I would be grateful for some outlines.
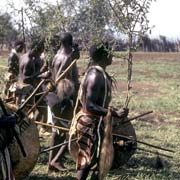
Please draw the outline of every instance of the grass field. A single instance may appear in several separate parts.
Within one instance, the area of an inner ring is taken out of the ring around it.
[[[157,159],[157,155],[144,152],[138,150],[132,157],[127,164],[118,169],[109,172],[107,179],[110,180],[176,180],[180,179],[180,53],[133,53],[133,60],[132,91],[131,89],[132,98],[129,107],[130,111],[129,116],[130,117],[153,109],[153,113],[133,121],[134,128],[135,128],[138,140],[144,141],[156,145],[175,150],[174,154],[157,150],[159,152],[173,155],[173,159],[164,157],[160,157],[164,166],[163,168],[157,169],[156,165]],[[127,63],[120,59],[115,58],[113,64],[107,69],[110,74],[113,75],[116,80],[116,87],[113,92],[112,105],[118,107],[123,106],[126,96]],[[76,175],[74,170],[65,173],[48,173],[47,168],[48,154],[39,155],[39,159],[34,169],[30,175],[26,180],[53,179],[71,180]],[[78,63],[81,73],[83,72],[87,63],[87,57],[84,56]],[[66,166],[72,169],[75,169],[75,164],[67,154],[67,159]],[[41,144],[43,147],[48,146],[48,141],[49,137],[41,138]],[[0,73],[1,83],[1,87],[3,82],[3,75],[6,70],[1,67],[1,75]],[[6,66],[5,57],[0,57],[0,64]],[[145,148],[149,150],[156,150],[152,148],[138,144],[138,147]]]

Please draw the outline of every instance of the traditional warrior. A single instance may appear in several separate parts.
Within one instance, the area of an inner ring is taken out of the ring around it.
[[[7,81],[4,93],[5,97],[6,95],[5,99],[8,98],[10,91],[9,93],[9,89],[12,83],[16,82],[18,78],[19,70],[19,63],[20,55],[22,52],[24,48],[24,42],[22,41],[16,41],[14,45],[14,48],[12,49],[10,54],[8,58],[8,74],[6,76]]]
[[[112,78],[106,73],[106,67],[112,63],[112,55],[108,49],[107,44],[101,43],[98,45],[93,45],[90,49],[90,63],[80,87],[78,98],[80,99],[80,103],[82,107],[81,111],[73,118],[73,120],[70,131],[70,135],[74,134],[74,130],[77,134],[78,139],[77,144],[79,149],[78,151],[76,164],[77,166],[77,180],[85,180],[87,177],[91,168],[93,167],[93,172],[91,178],[93,180],[99,179],[99,156],[101,145],[102,138],[100,129],[101,129],[103,124],[102,117],[107,116],[108,108],[111,98]],[[128,116],[128,109],[123,108],[119,110],[113,109],[111,110],[112,116],[116,117],[120,117],[122,118]]]
[[[22,102],[34,87],[36,87],[37,83],[38,81],[39,83],[39,78],[41,77],[41,73],[40,69],[41,65],[39,65],[41,62],[41,58],[40,57],[42,53],[44,50],[44,41],[43,41],[39,39],[31,42],[30,50],[20,58],[19,71],[19,80],[18,85],[17,85],[20,92],[19,93],[19,99],[17,103],[17,104],[21,104]],[[37,63],[37,61],[40,61],[40,62]]]
[[[33,41],[30,47],[30,51],[29,51],[21,57],[20,61],[19,70],[19,80],[24,83],[29,84],[31,84],[33,87],[36,83],[36,79],[35,78],[39,76],[41,72],[40,70],[42,66],[41,65],[41,59],[40,57],[42,53],[44,50],[44,42],[41,40],[38,41]],[[39,67],[36,67],[37,66]]]
[[[73,110],[74,106],[74,101],[78,87],[79,83],[78,78],[78,73],[77,66],[75,63],[74,65],[71,70],[70,70],[66,73],[65,77],[58,82],[57,83],[58,78],[61,74],[71,63],[74,59],[79,59],[80,56],[78,46],[74,46],[73,43],[73,38],[71,34],[69,33],[65,33],[60,37],[60,41],[61,45],[60,48],[54,58],[52,62],[52,77],[53,81],[57,84],[55,92],[51,92],[46,96],[48,106],[50,107],[51,112],[53,116],[59,117],[67,119],[72,119]],[[63,164],[63,159],[64,153],[67,148],[67,146],[63,146],[59,149],[55,149],[50,152],[49,157],[49,169],[54,170],[64,171],[66,169]],[[66,136],[67,135],[63,132],[59,132],[58,130],[53,129],[50,146],[54,146],[61,143],[65,140]],[[54,118],[52,118],[52,123],[55,125],[66,126],[69,124],[66,124],[61,121]]]
[[[35,69],[35,73],[37,76],[36,81],[34,87],[35,87],[39,84],[43,77],[44,78],[48,78],[50,76],[50,72],[48,70],[48,65],[46,61],[45,60],[45,55],[43,51],[42,53],[38,55],[34,58]],[[38,104],[37,108],[37,112],[35,118],[38,122],[39,121],[46,123],[47,121],[47,105],[45,101],[45,99],[44,99]],[[33,40],[31,47],[31,48],[37,46],[38,46],[39,43],[42,47],[43,45],[44,47],[44,40],[39,38],[35,39],[37,40]],[[35,102],[37,102],[41,96],[42,95],[35,95]],[[42,128],[40,128],[40,133],[42,132],[44,133],[47,128],[42,126]],[[40,93],[44,90],[42,89],[44,88],[40,87],[37,93]],[[44,50],[44,48],[43,46],[43,50]]]

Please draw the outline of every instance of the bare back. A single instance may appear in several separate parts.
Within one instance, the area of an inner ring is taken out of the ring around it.
[[[19,79],[21,82],[33,85],[34,80],[33,80],[34,78],[33,77],[35,74],[35,66],[34,62],[32,58],[30,58],[28,53],[24,54],[23,57],[22,55],[20,59],[19,70]]]

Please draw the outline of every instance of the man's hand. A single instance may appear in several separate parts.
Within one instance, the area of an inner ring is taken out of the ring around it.
[[[38,76],[40,78],[47,79],[51,77],[52,73],[49,71],[47,71]]]
[[[72,53],[71,57],[74,59],[79,59],[80,57],[79,47],[78,44],[74,44],[73,47]]]
[[[114,111],[113,114],[115,116],[119,117],[120,118],[124,118],[128,116],[129,110],[128,108],[122,108],[118,110],[114,109],[116,110],[112,110]]]

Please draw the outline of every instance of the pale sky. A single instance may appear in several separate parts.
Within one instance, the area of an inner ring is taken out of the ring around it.
[[[164,35],[170,37],[174,37],[172,38],[179,37],[180,39],[180,0],[156,0],[156,2],[153,2],[151,5],[150,13],[149,15],[150,25],[155,25],[155,27],[156,28],[152,29],[152,35]]]
[[[156,0],[156,2],[153,2],[151,5],[150,12],[148,16],[148,18],[150,21],[150,26],[156,25],[155,26],[152,30],[152,34],[151,35],[152,37],[162,35],[164,35],[170,38],[174,38],[179,37],[180,39],[180,0]],[[5,0],[0,0],[0,11],[6,11],[7,9],[5,6],[5,5],[7,1]],[[14,1],[20,7],[22,4],[22,0],[11,0],[9,1]]]

